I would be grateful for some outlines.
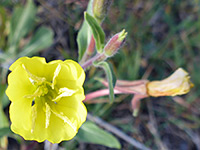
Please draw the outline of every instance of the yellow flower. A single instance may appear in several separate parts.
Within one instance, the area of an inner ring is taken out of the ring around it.
[[[193,85],[189,79],[190,79],[188,73],[181,68],[180,68],[176,70],[172,75],[165,79],[160,81],[154,81],[147,83],[147,87],[148,93],[149,95],[154,97],[163,96],[172,96],[181,95],[189,92],[190,88],[194,87],[193,86]]]
[[[22,57],[12,64],[10,68],[11,72],[8,77],[8,87],[6,91],[7,95],[11,101],[10,110],[11,128],[13,132],[20,135],[27,140],[35,140],[41,142],[47,140],[53,143],[58,143],[64,140],[69,140],[73,138],[76,134],[81,125],[85,122],[87,114],[87,110],[82,102],[85,98],[83,87],[82,88],[85,78],[85,74],[83,70],[79,64],[71,60],[64,60],[66,61],[57,60],[46,63],[45,58],[37,57],[30,58],[26,57]]]

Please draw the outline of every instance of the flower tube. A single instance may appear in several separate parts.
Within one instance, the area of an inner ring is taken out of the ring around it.
[[[190,80],[190,77],[186,71],[181,68],[180,68],[176,70],[172,75],[165,79],[160,81],[152,81],[148,83],[147,84],[147,90],[149,95],[154,97],[163,96],[173,96],[180,95],[188,93],[193,86],[193,85]]]

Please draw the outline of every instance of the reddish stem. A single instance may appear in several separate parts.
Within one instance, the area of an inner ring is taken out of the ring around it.
[[[92,92],[86,95],[84,102],[87,101],[91,100],[98,97],[109,95],[109,89],[103,89],[101,90],[97,90],[99,91]],[[122,94],[122,92],[115,89],[114,90],[114,94]]]

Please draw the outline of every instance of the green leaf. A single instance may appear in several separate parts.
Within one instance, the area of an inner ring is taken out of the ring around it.
[[[25,36],[32,28],[34,24],[34,21],[37,9],[36,8],[32,1],[33,0],[28,0],[27,4],[26,4],[25,8],[22,7],[16,8],[13,14],[11,21],[11,27],[9,37],[9,47],[8,52],[11,54],[15,53],[20,40],[21,40],[21,38]]]
[[[0,84],[0,128],[5,127],[7,127],[9,125],[8,120],[3,110],[3,99],[4,99],[6,95],[5,96],[6,85],[4,84]],[[1,78],[0,81],[1,83]]]
[[[9,125],[8,120],[4,112],[2,107],[0,107],[0,128],[5,127],[7,127]]]
[[[78,140],[79,141],[89,143],[98,144],[106,146],[111,148],[115,148],[120,149],[121,147],[121,146],[118,140],[111,134],[104,130],[100,128],[95,124],[92,122],[88,121],[84,123],[80,129],[76,137]]]
[[[25,56],[30,56],[37,52],[39,52],[39,51],[48,47],[53,43],[53,34],[52,30],[45,27],[40,27],[33,36],[29,43],[28,43],[18,55],[18,57]]]
[[[92,32],[91,31],[89,26],[85,20],[84,21],[81,27],[81,28],[78,33],[77,40],[78,46],[79,60],[78,58],[79,62],[82,58],[88,46],[91,39]],[[93,0],[90,0],[88,5],[87,12],[92,15],[92,6]]]
[[[96,64],[95,65],[103,68],[106,74],[107,79],[109,86],[109,93],[110,103],[113,103],[114,99],[114,87],[116,82],[116,78],[115,76],[112,68],[107,62],[103,61],[104,62],[100,62]]]
[[[3,127],[5,128],[0,128],[0,138],[2,138],[2,137],[7,135],[11,133],[12,133],[12,132],[9,127]]]
[[[1,0],[0,3],[1,6],[7,6],[12,4],[12,0]]]
[[[105,34],[103,30],[100,25],[93,16],[89,15],[86,11],[85,14],[85,19],[91,28],[92,32],[93,35],[95,40],[96,48],[99,53],[102,53],[103,51],[105,38]]]
[[[4,48],[6,41],[6,33],[5,35],[6,22],[7,18],[8,20],[7,15],[5,9],[5,8],[0,5],[0,23],[1,21],[0,25],[1,23],[0,28],[0,38],[1,36],[0,41],[0,45],[1,49],[5,49]]]
[[[5,92],[7,88],[7,85],[5,84],[0,84],[0,107],[1,105],[0,109],[2,106],[2,109],[6,107],[7,107],[10,102]]]

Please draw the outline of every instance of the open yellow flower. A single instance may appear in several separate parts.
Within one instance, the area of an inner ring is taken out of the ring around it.
[[[12,131],[20,135],[27,140],[35,140],[41,142],[47,140],[53,143],[58,143],[64,140],[69,140],[73,138],[76,134],[81,125],[85,122],[87,114],[87,110],[82,102],[85,98],[83,87],[82,88],[85,78],[85,74],[83,70],[79,64],[71,60],[64,60],[66,61],[57,60],[46,63],[45,58],[37,57],[27,58],[29,57],[22,57],[12,64],[10,68],[11,72],[8,77],[8,87],[6,91],[7,95],[11,101],[10,110],[11,127]]]
[[[173,96],[180,95],[188,93],[191,87],[193,87],[193,85],[190,80],[188,73],[181,68],[180,68],[176,70],[172,75],[165,79],[160,81],[154,81],[147,83],[147,90],[149,95],[154,97],[163,96]]]

